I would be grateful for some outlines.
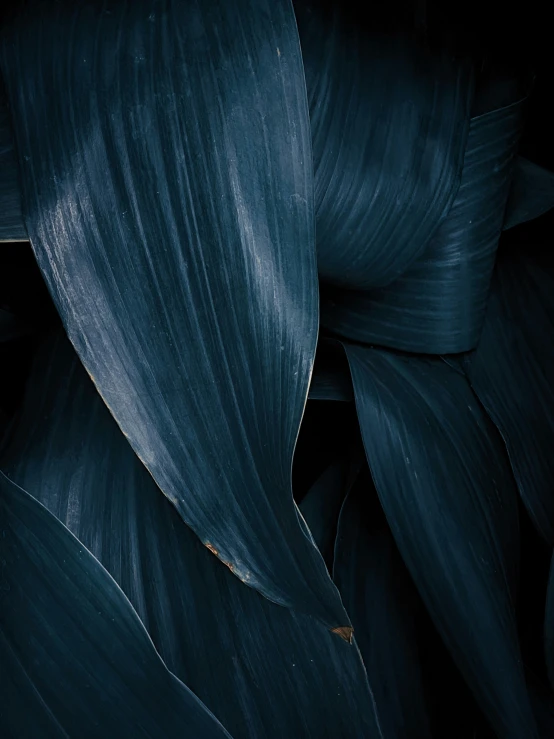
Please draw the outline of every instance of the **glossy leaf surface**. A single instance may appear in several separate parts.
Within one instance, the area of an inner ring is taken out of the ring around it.
[[[67,341],[64,337],[50,339],[37,356],[22,411],[1,464],[13,480],[24,485],[54,514],[59,517],[108,570],[130,599],[168,667],[199,696],[234,736],[248,739],[294,737],[299,739],[379,737],[368,681],[356,648],[332,634],[312,618],[271,603],[254,590],[246,587],[203,545],[162,495],[115,423]]]
[[[318,551],[302,527],[292,500],[291,473],[293,452],[308,389],[317,335],[317,281],[314,244],[312,174],[307,103],[295,18],[289,0],[183,2],[146,0],[75,3],[68,1],[34,3],[4,30],[1,62],[16,127],[27,227],[35,254],[71,340],[114,417],[164,493],[202,540],[241,580],[277,603],[311,614],[331,629],[348,627],[348,619]],[[24,52],[40,46],[40,58]]]
[[[396,281],[384,288],[365,292],[335,291],[322,304],[322,323],[337,334],[358,341],[386,346],[401,350],[433,354],[468,351],[476,346],[482,326],[498,242],[502,228],[515,157],[522,128],[524,101],[520,100],[506,107],[486,113],[471,120],[461,184],[451,209],[437,230],[421,257]]]
[[[367,32],[367,25],[350,22],[337,4],[333,13],[323,14],[317,2],[295,2],[306,75],[314,155],[318,265],[321,277],[328,282],[353,288],[376,288],[392,283],[424,250],[437,227],[448,212],[459,187],[472,98],[472,71],[467,63],[454,61],[445,53],[433,55],[407,37],[391,37]]]
[[[403,558],[437,628],[498,735],[509,738],[533,737],[537,735],[526,689],[517,640],[513,598],[517,581],[519,549],[517,493],[502,441],[476,400],[465,378],[443,362],[403,356],[359,346],[345,345],[353,380],[358,416],[371,473],[389,524]]]
[[[126,736],[156,738],[192,736],[204,739],[230,736],[196,697],[166,669],[130,603],[110,576],[61,522],[36,500],[0,473],[1,578],[0,583],[0,661],[2,665],[2,706],[0,724],[3,736],[33,739],[37,737],[82,737],[86,739]]]

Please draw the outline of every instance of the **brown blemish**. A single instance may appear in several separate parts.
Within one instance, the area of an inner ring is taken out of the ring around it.
[[[350,626],[343,626],[341,627],[336,627],[330,630],[331,632],[336,634],[346,641],[350,644],[352,644],[353,635],[354,629]]]
[[[208,549],[210,551],[216,556],[218,557],[223,564],[229,568],[231,572],[234,572],[234,568],[232,564],[220,558],[219,555],[218,551],[216,550],[214,546],[209,543],[205,544],[205,545]]]

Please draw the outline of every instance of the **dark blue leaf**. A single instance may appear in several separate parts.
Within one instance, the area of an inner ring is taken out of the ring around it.
[[[364,444],[373,479],[389,524],[403,558],[437,628],[468,683],[499,736],[511,739],[537,736],[522,669],[514,613],[514,596],[517,583],[519,552],[517,493],[502,441],[476,399],[464,377],[441,361],[407,357],[360,346],[345,345],[353,380],[356,403]]]
[[[500,253],[495,271],[482,334],[477,349],[465,358],[464,367],[474,391],[500,432],[506,444],[522,500],[536,528],[550,545],[554,548],[554,457],[551,452],[554,434],[554,279],[551,272],[532,259],[509,250]]]
[[[35,254],[70,338],[111,412],[161,489],[208,548],[230,567],[237,577],[273,601],[311,615],[347,636],[348,619],[318,551],[303,529],[292,499],[291,466],[315,353],[318,311],[310,132],[301,55],[294,13],[289,0],[188,1],[164,0],[95,0],[86,4],[51,0],[32,4],[4,29],[1,62],[16,134],[27,228]]]
[[[218,559],[212,556],[164,498],[118,428],[65,338],[52,338],[38,353],[22,411],[1,464],[13,480],[24,485],[54,514],[59,517],[108,570],[131,600],[169,669],[185,682],[236,737],[252,739],[323,739],[379,737],[372,700],[362,662],[355,647],[343,642],[312,618],[271,603],[254,590],[244,586]]]
[[[385,288],[365,292],[333,291],[322,304],[322,324],[337,334],[358,341],[386,346],[401,350],[433,354],[466,351],[476,346],[484,318],[487,298],[511,180],[513,165],[522,126],[523,101],[519,100],[508,106],[471,119],[460,188],[450,211],[437,230],[421,257],[397,280]]]
[[[24,739],[81,737],[87,739],[132,737],[165,739],[187,735],[204,739],[230,736],[200,701],[166,669],[138,617],[119,587],[87,549],[40,503],[0,473],[0,663],[2,667],[2,707],[0,711],[0,732],[2,736]]]
[[[441,220],[447,215],[459,186],[468,129],[473,86],[470,66],[444,53],[431,54],[407,37],[369,34],[365,25],[350,23],[338,3],[330,14],[322,14],[317,3],[299,0],[295,3],[306,73],[314,156],[318,265],[321,278],[334,284],[366,289],[389,285],[424,251]]]

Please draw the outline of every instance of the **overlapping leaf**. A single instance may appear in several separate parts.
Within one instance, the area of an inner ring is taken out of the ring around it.
[[[517,494],[502,441],[476,400],[465,378],[439,360],[412,358],[359,346],[345,345],[353,380],[357,410],[367,457],[379,497],[401,553],[436,626],[499,736],[516,739],[537,736],[522,669],[515,625],[513,594],[516,586],[519,550]]]
[[[500,253],[492,284],[483,331],[477,349],[465,358],[464,367],[474,391],[499,430],[505,442],[522,499],[535,526],[549,544],[554,547],[554,459],[552,453],[552,441],[554,434],[554,280],[549,272],[532,259],[509,250]]]
[[[303,528],[293,504],[290,479],[294,446],[307,394],[317,335],[317,302],[309,125],[302,63],[294,15],[289,0],[177,2],[173,0],[96,1],[85,4],[50,1],[30,4],[4,31],[1,61],[15,126],[28,232],[38,261],[70,337],[108,407],[160,487],[203,541],[240,579],[274,601],[313,615],[330,628],[348,627],[348,619],[318,551]],[[40,56],[25,53],[40,46]]]
[[[374,695],[383,735],[389,739],[417,737],[423,739],[432,735],[424,697],[421,669],[422,655],[418,652],[415,617],[419,603],[413,584],[406,572],[382,513],[373,498],[375,492],[368,475],[362,475],[348,494],[340,515],[335,552],[334,578],[353,623],[357,639],[370,681],[374,688]]]
[[[468,129],[472,90],[471,67],[444,54],[433,55],[408,38],[369,34],[362,25],[346,21],[338,5],[332,14],[323,14],[316,2],[295,2],[306,74],[314,155],[318,264],[320,275],[325,281],[353,288],[374,288],[390,284],[423,252],[436,228],[449,210],[459,186]]]
[[[166,669],[130,603],[110,576],[70,532],[46,508],[0,473],[0,626],[0,661],[3,673],[0,724],[1,736],[28,739],[40,737],[82,737],[88,739],[131,736],[145,739],[189,736],[211,738],[230,736],[200,701]]]
[[[460,188],[450,211],[437,230],[422,256],[397,280],[385,288],[365,292],[333,291],[322,304],[322,323],[336,333],[355,340],[387,346],[402,350],[433,354],[466,351],[476,346],[484,318],[486,303],[512,175],[513,165],[522,126],[523,100],[516,100],[512,104],[471,119]]]
[[[198,695],[235,737],[263,738],[379,737],[371,696],[357,650],[335,636],[311,618],[273,604],[243,584],[205,548],[159,491],[106,409],[65,337],[52,339],[37,356],[22,412],[1,464],[13,480],[27,487],[51,512],[60,518],[116,579],[136,609],[168,667]]]

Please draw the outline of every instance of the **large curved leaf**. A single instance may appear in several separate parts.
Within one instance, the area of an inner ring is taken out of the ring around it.
[[[212,556],[164,498],[111,417],[65,337],[52,338],[37,355],[22,411],[1,464],[13,480],[26,486],[88,547],[118,582],[135,607],[169,669],[186,682],[235,736],[253,739],[364,737],[379,738],[370,691],[358,651],[309,617],[271,603],[254,590],[246,587],[216,558]]]
[[[445,54],[432,54],[404,36],[389,37],[367,32],[367,25],[349,22],[337,3],[332,14],[324,14],[315,2],[299,0],[295,3],[306,74],[314,155],[318,262],[319,273],[326,282],[358,288],[374,288],[390,284],[422,253],[434,231],[449,210],[459,186],[468,128],[472,89],[471,67]]]
[[[522,499],[536,528],[550,545],[554,547],[554,458],[552,454],[552,441],[554,435],[554,280],[551,273],[528,257],[505,250],[499,254],[491,288],[482,335],[476,350],[464,359],[464,367],[473,389],[504,439]]]
[[[400,551],[437,628],[497,733],[506,738],[537,737],[520,659],[513,604],[519,555],[517,493],[502,441],[478,403],[464,377],[441,361],[400,356],[366,347],[345,345],[353,380],[356,403],[367,458],[379,497]]]
[[[460,187],[450,211],[437,230],[422,256],[397,280],[387,287],[367,292],[336,291],[322,304],[322,323],[336,333],[354,340],[386,346],[401,350],[434,354],[466,351],[476,346],[482,326],[499,237],[501,233],[515,156],[522,128],[524,101],[519,100],[508,106],[486,113],[471,120]]]
[[[425,703],[421,670],[422,655],[418,651],[416,631],[416,616],[419,603],[413,584],[408,576],[382,512],[374,500],[375,492],[367,473],[362,475],[348,494],[341,510],[338,527],[333,574],[356,631],[356,638],[372,685],[383,735],[388,739],[424,739],[432,736]]]
[[[36,500],[0,473],[0,564],[0,658],[3,673],[0,727],[3,736],[30,739],[51,737],[116,738],[130,736],[139,738],[198,737],[204,739],[230,736],[196,697],[166,669],[135,612],[121,590],[98,562],[62,524]]]
[[[310,614],[340,633],[349,623],[320,555],[303,528],[292,500],[291,475],[293,451],[307,394],[317,335],[317,296],[308,111],[295,18],[289,0],[204,1],[144,0],[76,3],[51,1],[34,3],[4,30],[1,61],[14,121],[23,185],[26,226],[38,261],[73,344],[115,418],[159,486],[204,543],[243,581],[274,601]],[[29,48],[40,48],[40,55],[27,54]]]

